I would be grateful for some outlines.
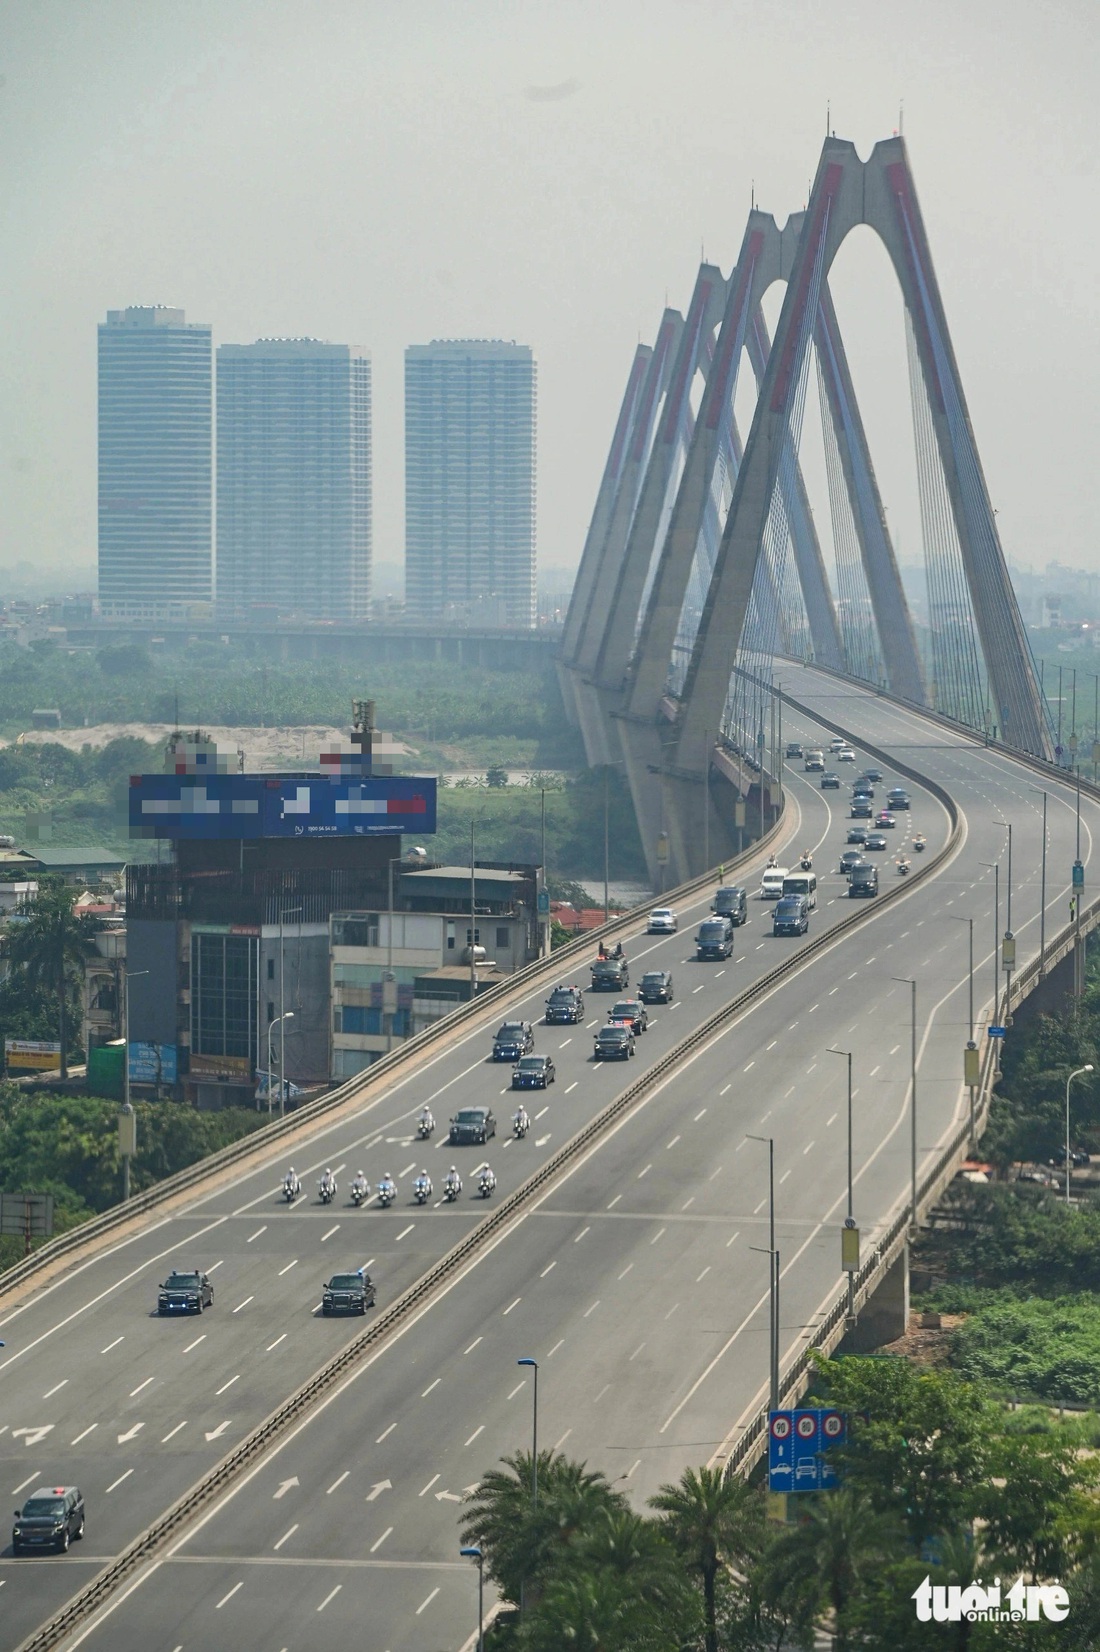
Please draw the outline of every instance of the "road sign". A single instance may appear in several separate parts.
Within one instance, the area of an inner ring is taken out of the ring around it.
[[[836,1472],[824,1459],[829,1448],[844,1443],[846,1436],[846,1420],[843,1414],[832,1410],[802,1409],[793,1411],[774,1411],[769,1414],[769,1491],[774,1492],[797,1492],[815,1491],[837,1484]]]
[[[53,1195],[40,1193],[16,1193],[0,1192],[0,1234],[22,1237],[27,1240],[38,1237],[50,1237],[53,1232]]]
[[[987,1030],[988,1037],[993,1038],[997,1038],[1004,1039],[1006,1030],[1003,1026],[994,1026],[990,1025]]]
[[[550,896],[548,890],[539,890],[537,897],[537,911],[540,916],[544,916],[548,914],[550,910]]]
[[[1084,885],[1084,870],[1083,863],[1079,860],[1075,860],[1072,869],[1072,887],[1081,889]]]

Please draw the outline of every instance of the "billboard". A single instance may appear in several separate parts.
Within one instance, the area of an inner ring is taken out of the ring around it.
[[[128,1045],[129,1059],[129,1074],[131,1083],[146,1085],[166,1084],[173,1085],[177,1082],[178,1074],[177,1048],[176,1044],[159,1044],[134,1040]]]
[[[131,837],[228,839],[346,837],[413,832],[423,836],[436,831],[436,782],[434,778],[385,776],[221,774],[211,773],[202,776],[171,774],[132,776],[129,793],[129,827]]]
[[[60,1043],[55,1041],[42,1041],[5,1038],[4,1044],[6,1065],[9,1069],[36,1070],[55,1070],[60,1068]]]

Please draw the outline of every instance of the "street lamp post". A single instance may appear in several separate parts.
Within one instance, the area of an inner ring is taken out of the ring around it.
[[[609,767],[605,763],[603,775],[603,806],[604,894],[604,923],[609,922]]]
[[[387,1041],[387,1054],[393,1049],[393,1025],[396,1013],[396,987],[393,970],[394,899],[393,870],[395,864],[400,864],[401,860],[400,856],[387,858],[388,887],[387,967],[383,988],[383,1018]]]
[[[1083,877],[1080,885],[1077,881],[1078,870],[1081,866],[1081,786],[1080,763],[1076,764],[1076,850],[1074,872],[1074,994],[1076,1016],[1084,988],[1084,960],[1080,928],[1083,891]]]
[[[917,1011],[916,1000],[917,984],[914,978],[894,978],[897,983],[911,985],[911,1056],[910,1111],[911,1183],[911,1207],[910,1236],[915,1237],[917,1230],[918,1211],[917,1200],[917,1047],[916,1043]]]
[[[538,1362],[532,1357],[522,1357],[517,1360],[517,1366],[532,1368],[534,1385],[533,1396],[532,1427],[532,1502],[535,1507],[538,1503]]]
[[[130,1001],[130,985],[131,979],[150,975],[150,970],[144,970],[131,972],[127,969],[124,980],[125,1044],[124,1089],[124,1104],[130,1106],[130,1048],[131,1044]],[[127,1192],[123,1197],[129,1197]]]
[[[1040,933],[1040,949],[1039,972],[1040,979],[1045,975],[1045,930],[1047,839],[1047,817],[1048,795],[1046,791],[1036,787],[1028,788],[1040,792],[1043,800],[1041,858]]]
[[[999,958],[1000,950],[999,915],[999,862],[997,863],[979,863],[994,871],[993,950],[994,991],[992,1009],[992,1016],[995,1023],[999,1014],[1000,984]],[[994,1072],[999,1073],[1000,1041],[996,1039],[994,1055]]]
[[[1065,1097],[1065,1203],[1070,1204],[1071,1175],[1070,1120],[1070,1088],[1074,1079],[1082,1075],[1093,1071],[1093,1064],[1087,1064],[1069,1073],[1066,1080]]]
[[[976,1147],[975,1092],[979,1077],[979,1066],[977,1046],[975,1039],[974,1004],[974,963],[973,918],[948,915],[953,920],[968,924],[969,938],[968,985],[968,1040],[964,1054],[964,1079],[969,1089],[969,1131],[971,1152]]]
[[[299,906],[290,908],[279,908],[279,964],[280,986],[280,1018],[282,1025],[280,1031],[280,1101],[279,1106],[280,1116],[285,1116],[286,1082],[286,1068],[285,1027],[286,1012],[285,999],[285,965],[284,920],[288,917],[297,916],[301,925],[303,914],[303,907]],[[270,1108],[270,1061],[269,1063],[269,1110]]]
[[[272,1019],[268,1026],[267,1035],[268,1069],[268,1111],[271,1112],[272,1095],[271,1088],[273,1073],[273,1060],[272,1035],[275,1027],[294,1017],[294,1011],[288,1011],[283,1014]],[[283,1073],[280,1071],[280,1091],[283,1086]]]
[[[779,1405],[779,1254],[776,1248],[775,1217],[774,1139],[749,1134],[747,1138],[766,1144],[769,1148],[769,1234],[770,1242],[767,1254],[771,1257],[770,1278],[769,1352],[770,1394],[770,1410],[777,1410]]]
[[[484,1652],[483,1609],[483,1552],[481,1546],[470,1546],[460,1548],[460,1556],[476,1559],[478,1568],[478,1609],[477,1632],[477,1652]]]
[[[854,1217],[853,1164],[852,1056],[852,1052],[829,1047],[828,1052],[845,1057],[847,1064],[847,1212],[844,1231],[857,1234],[851,1256],[845,1255],[845,1241],[842,1239],[842,1264],[849,1263],[846,1267],[848,1278],[848,1299],[847,1316],[850,1323],[855,1324],[854,1276],[858,1266],[858,1234]]]
[[[1008,1024],[1011,1011],[1011,986],[1012,976],[1015,966],[1015,939],[1012,928],[1011,916],[1012,894],[1012,858],[1013,826],[998,816],[998,823],[1006,827],[1008,836],[1007,843],[1006,925],[1001,945],[1001,960],[1006,979],[1005,990],[1005,1024]]]

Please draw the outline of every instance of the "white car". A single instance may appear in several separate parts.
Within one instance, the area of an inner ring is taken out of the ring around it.
[[[674,911],[666,907],[652,910],[649,915],[647,929],[649,934],[667,934],[676,932],[678,928],[678,918]]]
[[[837,752],[838,761],[855,763],[855,753],[853,749],[843,745]]]
[[[846,744],[842,737],[834,736],[830,742],[830,748],[831,752],[836,753]]]

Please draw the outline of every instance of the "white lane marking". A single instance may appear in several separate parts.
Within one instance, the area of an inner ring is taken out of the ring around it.
[[[416,1615],[420,1615],[439,1593],[441,1589],[437,1586],[426,1598],[416,1610]]]
[[[246,1243],[250,1244],[267,1230],[267,1223],[259,1228],[256,1232],[249,1237]]]
[[[829,1127],[835,1121],[838,1116],[837,1111],[828,1119],[826,1127]]]
[[[276,1553],[290,1539],[299,1528],[299,1524],[295,1522],[273,1546]]]
[[[743,1071],[748,1072],[755,1064],[755,1059],[753,1059],[744,1067]]]
[[[789,1169],[783,1173],[779,1180],[781,1185],[787,1178],[791,1174],[790,1169]]]
[[[390,1525],[370,1547],[369,1553],[375,1553],[392,1533],[394,1528]]]
[[[187,1426],[186,1419],[175,1426],[167,1435],[163,1437],[161,1443],[166,1443],[185,1427]]]
[[[464,1448],[472,1444],[484,1430],[485,1425],[483,1424],[478,1426],[464,1444]]]
[[[94,1423],[82,1431],[70,1444],[74,1446],[77,1444],[98,1427],[98,1424]]]
[[[220,1388],[216,1392],[216,1397],[220,1397],[240,1379],[240,1374],[238,1373]]]
[[[134,1470],[131,1468],[124,1472],[121,1476],[105,1488],[105,1495],[112,1492],[133,1474]]]
[[[243,1586],[243,1580],[235,1585],[216,1605],[215,1609],[219,1610],[226,1605]]]
[[[246,1307],[254,1300],[254,1296],[250,1296],[244,1300],[231,1312],[234,1316]]]
[[[338,1232],[341,1224],[337,1223],[324,1234],[321,1238],[321,1242],[325,1242],[337,1232]]]
[[[814,1142],[812,1140],[803,1148],[803,1156],[809,1153],[813,1146],[814,1146]]]
[[[479,1345],[483,1338],[482,1336],[478,1336],[464,1351],[464,1354],[468,1354]],[[551,1264],[552,1267],[555,1264]]]
[[[711,1182],[716,1179],[718,1175],[722,1173],[722,1166],[718,1166],[708,1179]]]
[[[547,1104],[542,1107],[535,1115],[536,1122],[544,1116],[549,1109],[549,1105]]]
[[[768,1201],[766,1195],[755,1208],[753,1212],[754,1216],[760,1212]]]
[[[880,1069],[881,1064],[877,1064],[870,1072],[869,1076],[874,1077]]]
[[[568,1428],[565,1432],[554,1445],[553,1450],[556,1452],[560,1450],[565,1441],[572,1432],[572,1428]]]
[[[317,1613],[324,1611],[327,1606],[341,1591],[343,1586],[338,1583],[317,1607]]]
[[[562,1042],[559,1046],[559,1049],[563,1049],[567,1047],[572,1041],[572,1037],[569,1037]]]
[[[42,1397],[44,1400],[51,1397],[67,1385],[69,1379],[63,1379],[58,1383],[45,1393]]]
[[[622,1196],[621,1194],[617,1194],[609,1203],[607,1207],[608,1210],[612,1209],[621,1200]]]
[[[723,969],[716,972],[715,979],[720,978],[726,972],[724,967]]]
[[[549,1358],[564,1344],[564,1338],[560,1338],[550,1349],[546,1357]]]
[[[694,1203],[695,1195],[689,1197],[687,1201],[682,1205],[681,1210],[685,1211]]]
[[[397,1425],[395,1421],[389,1425],[376,1440],[376,1444],[381,1444],[389,1434],[393,1432]]]
[[[650,1241],[651,1245],[656,1243],[667,1231],[667,1227],[662,1227],[653,1237]]]
[[[639,1173],[636,1179],[642,1179],[649,1171],[652,1167],[652,1163],[650,1163]]]
[[[415,1169],[416,1161],[414,1161],[401,1170],[398,1179],[402,1178],[410,1174]]]
[[[778,1040],[773,1040],[766,1046],[767,1052],[773,1049],[777,1046]]]
[[[119,1336],[101,1350],[102,1355],[109,1352],[119,1345],[124,1340],[124,1336]]]
[[[575,1237],[573,1242],[578,1243],[590,1230],[590,1226],[585,1226]]]
[[[829,996],[835,995],[835,993],[839,991],[839,987],[835,987],[832,989],[830,989]]]
[[[617,1278],[621,1282],[632,1269],[635,1264],[632,1263],[627,1265],[627,1266]]]
[[[725,1095],[732,1087],[732,1082],[725,1085],[719,1092],[719,1096]]]
[[[642,1459],[637,1459],[623,1478],[629,1480],[634,1473],[638,1466],[640,1466]]]
[[[150,1377],[138,1385],[134,1390],[130,1391],[130,1398],[135,1397],[153,1382],[156,1378]]]
[[[582,1317],[587,1319],[590,1315],[600,1304],[600,1299],[597,1299],[585,1312]]]
[[[891,1056],[897,1053],[900,1048],[900,1045],[896,1045],[888,1052]]]
[[[504,1311],[503,1309],[502,1317],[507,1316],[519,1303],[522,1299],[521,1297],[517,1297]]]
[[[203,1342],[206,1338],[206,1333],[203,1333],[184,1348],[183,1353],[188,1353]]]
[[[11,1495],[14,1496],[39,1477],[41,1471],[36,1470],[26,1479],[14,1488]]]
[[[520,1381],[507,1397],[509,1401],[517,1395],[526,1385],[526,1379]]]
[[[437,1376],[422,1393],[422,1398],[426,1398],[433,1390],[437,1386],[441,1383],[442,1378]]]
[[[557,1264],[556,1260],[553,1260],[540,1274],[540,1278],[545,1278],[548,1274]]]
[[[415,1225],[415,1223],[409,1223],[396,1237],[394,1243],[399,1242],[405,1238],[408,1234],[412,1232]]]
[[[709,1265],[703,1269],[699,1276],[697,1276],[696,1283],[702,1282],[702,1280],[711,1269],[710,1265]]]
[[[598,1018],[594,1018],[594,1019],[587,1023],[585,1027],[590,1028],[597,1026],[598,1022]]]
[[[680,1304],[676,1301],[664,1316],[666,1321],[676,1312]]]
[[[643,1340],[628,1358],[628,1362],[632,1362],[641,1352],[647,1344]]]
[[[705,1106],[694,1117],[693,1122],[698,1122],[705,1114],[707,1110]]]
[[[282,1341],[286,1339],[288,1333],[284,1332],[271,1344],[267,1346],[266,1351],[273,1351]]]
[[[207,1269],[207,1274],[211,1273],[222,1266],[224,1262],[224,1259],[220,1259]]]
[[[345,1470],[329,1488],[327,1488],[326,1495],[332,1495],[336,1490],[350,1475],[350,1471]]]
[[[418,1494],[420,1498],[427,1494],[440,1478],[440,1474],[436,1473]]]
[[[701,983],[693,989],[693,993],[697,993],[704,989],[705,983]]]
[[[608,1383],[601,1390],[599,1394],[596,1395],[594,1403],[598,1403],[609,1390],[612,1384]]]
[[[297,1263],[298,1259],[294,1259],[283,1268],[284,1269],[279,1270],[278,1277],[282,1277],[294,1267]]]
[[[573,1081],[566,1089],[564,1093],[568,1095],[572,1090],[576,1088],[580,1081]]]

